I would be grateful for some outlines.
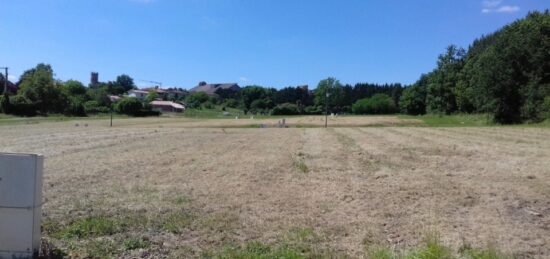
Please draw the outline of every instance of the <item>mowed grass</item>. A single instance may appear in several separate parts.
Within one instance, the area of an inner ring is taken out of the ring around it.
[[[469,127],[476,126],[474,127],[485,126],[499,126],[496,124],[492,123],[490,116],[482,114],[460,114],[458,115],[422,115],[416,116],[400,115],[399,118],[408,119],[418,119],[422,121],[426,126],[433,127]]]
[[[351,116],[332,118],[332,123],[340,123],[340,127],[327,130],[320,128],[218,128],[211,126],[225,120],[196,120],[185,118],[143,118],[122,120],[112,128],[90,121],[88,127],[75,127],[75,122],[55,122],[2,126],[3,133],[0,139],[0,152],[39,152],[46,156],[44,182],[43,237],[55,254],[76,258],[460,258],[544,257],[550,253],[550,232],[544,227],[548,205],[550,174],[550,132],[545,128],[509,127],[403,127],[351,127],[355,125],[379,124],[396,125],[398,118],[382,116]],[[289,123],[323,123],[323,117],[288,118]],[[436,228],[443,239],[424,239],[427,228]]]

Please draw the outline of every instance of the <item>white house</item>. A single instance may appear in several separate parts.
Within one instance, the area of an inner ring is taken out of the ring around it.
[[[127,92],[129,97],[134,97],[140,100],[144,100],[147,96],[149,93],[148,91],[138,90],[133,89]]]

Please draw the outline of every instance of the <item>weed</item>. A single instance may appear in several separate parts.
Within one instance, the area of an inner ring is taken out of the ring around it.
[[[110,240],[93,240],[86,243],[83,250],[84,254],[80,255],[76,252],[78,254],[71,253],[71,257],[82,258],[114,258],[118,252],[116,244]]]
[[[177,234],[181,233],[184,229],[188,228],[193,222],[195,218],[195,216],[189,212],[183,211],[182,212],[170,214],[164,221],[162,224],[162,230],[176,234]]]
[[[309,168],[308,167],[303,160],[300,159],[295,161],[295,165],[298,170],[303,173],[307,173],[309,172]]]
[[[121,227],[117,221],[103,217],[91,217],[89,218],[80,219],[72,223],[66,228],[54,234],[53,236],[64,238],[82,238],[104,236],[112,235],[119,232],[121,229]]]
[[[150,244],[151,243],[147,240],[142,238],[132,238],[130,239],[124,240],[123,244],[126,251],[131,250],[132,250],[148,248]]]

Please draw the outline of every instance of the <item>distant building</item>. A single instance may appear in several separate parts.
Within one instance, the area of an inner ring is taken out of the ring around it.
[[[111,102],[113,103],[117,102],[122,99],[122,97],[114,95],[110,95],[108,96]]]
[[[128,92],[128,96],[136,98],[140,100],[144,100],[147,96],[149,93],[149,91],[133,89],[129,91]]]
[[[183,112],[186,108],[181,104],[169,101],[153,101],[149,104],[151,104],[153,110],[161,112]]]
[[[7,83],[7,88],[6,92],[10,95],[16,95],[18,91],[19,87],[8,80]],[[4,82],[3,77],[1,81],[0,79],[0,95],[4,94]]]
[[[194,93],[203,92],[211,96],[227,95],[228,94],[234,93],[238,93],[241,89],[237,83],[227,83],[213,84],[209,84],[205,82],[200,82],[197,86],[189,90],[190,93]]]
[[[174,88],[162,89],[157,86],[156,86],[154,87],[130,90],[128,93],[128,96],[137,98],[141,100],[144,100],[148,94],[152,92],[156,92],[158,97],[156,98],[163,100],[177,100],[182,98],[186,96],[188,92],[181,89]]]
[[[97,88],[99,85],[99,76],[98,72],[91,72],[91,75],[89,87],[92,88]]]

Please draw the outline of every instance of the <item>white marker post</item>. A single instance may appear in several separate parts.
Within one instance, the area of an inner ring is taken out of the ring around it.
[[[42,196],[43,156],[34,154],[22,154],[0,153],[0,259],[9,258],[31,258],[39,252],[40,246],[40,235]]]

